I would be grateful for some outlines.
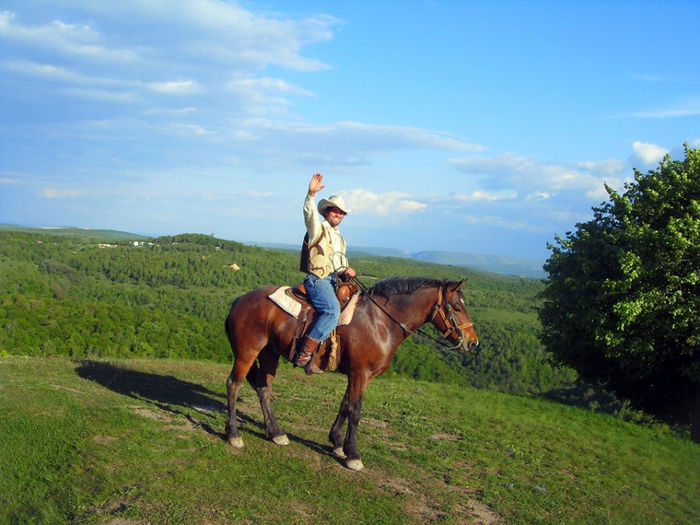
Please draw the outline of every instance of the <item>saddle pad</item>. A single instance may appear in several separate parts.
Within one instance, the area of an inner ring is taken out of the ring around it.
[[[287,290],[291,288],[290,286],[282,286],[270,295],[267,297],[270,299],[287,313],[298,319],[298,317],[302,309],[302,305],[287,294]]]

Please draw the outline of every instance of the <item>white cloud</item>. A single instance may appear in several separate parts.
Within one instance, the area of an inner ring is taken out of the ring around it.
[[[227,85],[227,88],[233,91],[255,92],[262,91],[302,95],[307,96],[313,96],[312,92],[295,86],[281,79],[266,77],[244,77],[236,75]]]
[[[195,107],[189,106],[188,107],[176,108],[153,108],[145,111],[146,114],[163,115],[170,115],[179,116],[191,114],[196,113],[199,109]]]
[[[482,201],[491,202],[503,200],[511,200],[517,198],[517,192],[513,190],[504,190],[496,192],[491,192],[480,190],[475,190],[468,194],[455,194],[451,197],[460,202],[473,202]]]
[[[552,163],[542,163],[526,158],[507,153],[496,157],[472,157],[450,160],[449,163],[462,172],[470,174],[485,176],[492,181],[498,181],[499,186],[506,181],[518,187],[526,188],[530,192],[534,191],[547,192],[565,189],[587,189],[600,182],[600,178],[583,171],[574,167]]]
[[[62,90],[63,93],[73,96],[108,102],[125,103],[130,103],[139,99],[139,97],[136,93],[129,91],[115,91],[95,89],[67,88]]]
[[[158,58],[159,50],[163,49],[168,54],[163,58],[169,61],[197,57],[230,65],[246,65],[257,71],[271,65],[301,71],[313,71],[329,68],[320,61],[302,56],[302,47],[333,39],[335,28],[343,22],[327,14],[294,19],[245,9],[238,4],[211,0],[152,0],[145,2],[134,0],[123,0],[119,2],[86,2],[70,6],[76,14],[86,20],[99,19],[103,27],[128,21],[130,40],[135,45],[128,48],[109,42],[110,32],[103,34],[90,24],[72,24],[57,20],[34,26],[22,25],[11,11],[0,12],[0,36],[34,46],[72,55],[110,60],[148,61]]]
[[[123,48],[111,48],[101,45],[102,35],[88,24],[78,25],[65,23],[59,20],[55,20],[47,24],[38,26],[27,26],[17,23],[15,12],[3,11],[0,14],[0,37],[20,42],[56,52],[93,58],[123,61],[131,61],[139,58],[138,53],[131,49]]]
[[[622,161],[615,159],[608,159],[610,160],[594,161],[581,161],[576,164],[579,168],[592,173],[597,173],[605,175],[610,175],[622,172],[627,168],[627,164]]]
[[[360,214],[385,216],[391,214],[396,214],[400,215],[414,212],[422,210],[426,208],[427,204],[411,199],[409,195],[399,192],[376,193],[363,189],[355,189],[353,190],[340,192],[349,207],[352,214]]]
[[[464,214],[460,217],[465,221],[471,224],[478,225],[489,225],[511,230],[533,232],[540,233],[549,231],[549,225],[536,224],[523,220],[518,220],[511,217],[506,217],[486,215],[474,215]]]
[[[203,126],[195,124],[179,123],[175,123],[165,126],[164,128],[172,131],[178,134],[188,136],[195,136],[200,137],[211,136],[216,135],[216,132],[209,129]]]
[[[603,185],[606,183],[615,188],[620,188],[627,179],[614,175],[624,173],[626,166],[625,162],[615,159],[596,161],[581,161],[571,165],[541,162],[507,153],[496,157],[472,157],[450,160],[449,163],[462,172],[481,178],[481,183],[491,187],[509,185],[519,194],[523,195],[525,201],[536,202],[548,200],[563,191],[583,191],[587,199],[600,200],[608,196]]]
[[[688,117],[700,115],[700,97],[687,97],[676,101],[665,107],[642,110],[608,116],[608,118],[627,118],[650,119],[662,119]]]
[[[71,70],[65,67],[28,61],[15,61],[0,64],[0,68],[9,71],[42,78],[47,80],[63,82],[78,86],[66,91],[74,95],[97,99],[119,101],[129,101],[135,99],[135,94],[131,92],[127,93],[123,91],[94,90],[84,87],[88,85],[99,86],[103,88],[126,88],[134,90],[147,90],[158,93],[180,95],[187,95],[201,92],[201,87],[196,81],[184,80],[146,83],[136,80],[128,80],[86,75]]]
[[[684,117],[695,116],[700,115],[700,106],[696,103],[685,107],[667,108],[656,109],[634,112],[620,115],[611,118],[629,118],[652,119],[662,119]]]
[[[603,183],[598,187],[590,190],[585,193],[586,197],[592,200],[604,201],[608,199],[608,194]],[[611,183],[610,186],[614,187]]]
[[[83,190],[73,189],[63,190],[51,188],[47,188],[41,192],[41,196],[48,199],[54,199],[75,198],[82,197],[88,194]]]
[[[305,96],[315,96],[312,92],[296,86],[279,78],[263,77],[258,77],[236,74],[230,81],[225,84],[225,88],[228,97],[233,96],[239,100],[239,106],[251,114],[277,113],[280,109],[291,106],[291,101],[286,97],[290,95]]]
[[[658,163],[664,156],[670,152],[670,151],[660,146],[650,143],[635,141],[633,144],[633,158],[645,165],[652,165]]]
[[[444,133],[407,126],[378,125],[350,121],[338,122],[322,125],[316,125],[293,121],[284,121],[264,119],[247,119],[240,124],[242,128],[261,133],[283,137],[291,137],[311,139],[315,150],[326,149],[318,145],[332,143],[341,146],[344,151],[369,151],[384,152],[392,150],[416,148],[461,151],[480,151],[485,148],[481,145],[470,143]]]
[[[183,80],[181,81],[153,82],[148,84],[148,88],[156,92],[160,93],[180,95],[187,94],[191,94],[199,92],[201,89],[197,82],[189,80]]]
[[[535,192],[525,195],[525,201],[542,201],[550,199],[554,197],[554,194],[547,192]]]
[[[77,74],[62,67],[49,64],[44,64],[28,61],[14,61],[1,64],[2,69],[12,72],[17,72],[22,74],[40,77],[47,79],[74,82],[84,82],[88,80],[85,76]]]

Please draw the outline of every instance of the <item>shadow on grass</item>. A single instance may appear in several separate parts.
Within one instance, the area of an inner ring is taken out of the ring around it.
[[[640,410],[634,409],[628,401],[620,400],[612,393],[607,391],[600,385],[583,383],[567,388],[555,389],[544,393],[539,396],[559,403],[586,409],[591,411],[610,415],[619,419],[645,425],[652,425],[658,423],[654,417]]]
[[[199,384],[183,380],[171,375],[163,375],[135,370],[130,368],[103,361],[83,360],[77,362],[76,372],[79,377],[95,382],[119,394],[152,404],[162,411],[185,418],[196,428],[200,428],[207,433],[224,441],[227,440],[225,433],[216,429],[199,416],[208,416],[217,427],[221,423],[213,413],[227,413],[225,395],[211,390]],[[264,424],[237,410],[238,420],[246,425],[246,433],[254,435],[266,441]],[[293,434],[287,434],[289,438],[321,454],[326,454],[337,459],[330,446],[325,446]],[[189,413],[190,409],[197,411],[197,418]]]
[[[172,404],[193,407],[206,407],[213,411],[226,411],[226,404],[221,400],[225,396],[196,383],[183,380],[176,377],[144,372],[102,361],[83,360],[78,362],[76,371],[79,376],[102,385],[117,393],[138,399],[145,399],[158,404]]]

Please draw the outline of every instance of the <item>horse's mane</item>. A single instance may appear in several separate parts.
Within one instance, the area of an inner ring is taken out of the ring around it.
[[[397,295],[411,294],[423,286],[442,286],[445,282],[437,279],[421,277],[390,277],[379,281],[365,292],[370,296],[378,295],[387,298]]]

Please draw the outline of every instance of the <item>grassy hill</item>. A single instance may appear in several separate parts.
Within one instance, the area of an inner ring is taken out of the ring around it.
[[[452,385],[417,381],[396,376],[379,378],[371,384],[365,398],[358,442],[366,468],[361,474],[347,470],[331,453],[326,438],[345,387],[345,377],[335,374],[309,377],[288,365],[282,366],[275,383],[273,398],[278,417],[292,444],[282,448],[263,438],[261,411],[252,388],[244,386],[239,404],[246,448],[234,452],[223,439],[226,365],[202,361],[172,360],[106,360],[8,356],[0,358],[0,509],[0,523],[398,523],[620,523],[656,523],[695,524],[700,518],[700,447],[664,433],[585,410],[548,402]]]
[[[598,412],[606,399],[576,383],[574,372],[553,363],[538,341],[536,310],[540,281],[392,257],[358,255],[352,260],[366,285],[393,274],[468,280],[464,296],[483,345],[478,353],[447,352],[412,336],[401,346],[389,372],[372,383],[365,398],[358,443],[367,470],[359,474],[348,471],[332,455],[325,439],[345,388],[345,378],[331,373],[309,378],[287,364],[281,365],[273,397],[278,416],[292,443],[281,448],[263,439],[262,418],[254,391],[245,385],[239,403],[246,449],[233,452],[222,436],[224,424],[224,384],[231,357],[222,322],[234,297],[264,283],[293,284],[300,281],[296,254],[253,247],[208,236],[187,234],[149,239],[81,231],[16,231],[0,228],[0,517],[0,523],[426,523],[697,523],[699,516],[700,448],[662,427],[634,425]],[[507,395],[503,391],[582,402],[584,409],[536,398]],[[638,418],[624,403],[610,405],[619,416]]]

